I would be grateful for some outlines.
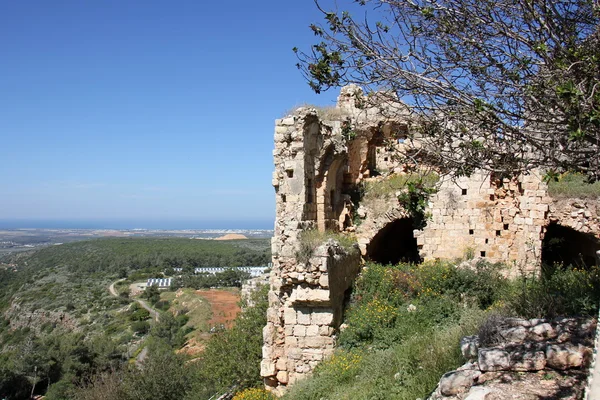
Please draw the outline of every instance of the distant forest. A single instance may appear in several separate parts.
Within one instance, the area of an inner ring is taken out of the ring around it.
[[[201,240],[178,238],[107,238],[60,245],[46,248],[36,252],[27,260],[30,265],[41,267],[68,266],[71,271],[101,272],[118,272],[122,269],[135,270],[147,268],[204,267],[233,267],[253,265],[264,265],[270,261],[270,252],[268,240],[256,239],[225,241]]]

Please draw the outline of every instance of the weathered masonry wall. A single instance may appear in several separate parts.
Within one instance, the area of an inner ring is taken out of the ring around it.
[[[472,256],[485,258],[492,262],[518,262],[524,267],[531,267],[541,254],[542,234],[546,225],[551,199],[547,194],[546,186],[537,175],[533,174],[521,177],[517,180],[496,180],[487,174],[478,173],[455,181],[443,182],[438,193],[431,198],[430,207],[431,219],[424,230],[416,234],[421,256],[426,259],[437,258],[456,258],[463,257],[469,252]]]
[[[359,269],[360,255],[357,250],[346,250],[332,242],[326,243],[301,259],[297,255],[300,250],[301,232],[315,227],[337,229],[340,210],[337,205],[341,198],[341,187],[343,179],[343,170],[339,168],[345,158],[339,135],[334,135],[333,131],[341,129],[339,123],[323,127],[315,113],[307,112],[302,118],[292,117],[277,121],[274,154],[276,169],[272,180],[276,191],[276,216],[275,234],[272,240],[273,266],[270,282],[268,321],[263,333],[264,338],[263,357],[261,372],[266,384],[277,391],[308,373],[325,357],[333,352],[336,328],[340,322],[344,297]],[[324,149],[330,156],[322,157]]]
[[[470,252],[472,256],[485,258],[492,262],[503,262],[514,266],[512,274],[534,269],[541,261],[543,239],[550,224],[556,224],[584,233],[589,233],[598,239],[600,231],[597,200],[554,200],[548,194],[547,186],[541,179],[539,173],[534,173],[511,180],[507,179],[501,180],[495,179],[487,174],[475,174],[470,177],[442,183],[439,192],[431,198],[429,209],[431,218],[424,230],[415,232],[421,256],[425,259],[444,258],[461,258]]]
[[[355,87],[343,88],[336,108],[325,110],[299,108],[293,115],[276,121],[273,184],[276,194],[275,234],[272,240],[273,267],[270,278],[269,306],[264,336],[263,358],[261,372],[267,386],[277,393],[283,392],[286,386],[309,374],[319,362],[332,353],[342,316],[345,297],[364,259],[378,259],[384,262],[413,261],[441,258],[450,259],[470,256],[513,265],[512,274],[534,269],[543,258],[559,261],[577,251],[589,263],[600,249],[600,204],[598,200],[556,200],[551,198],[537,171],[512,179],[502,179],[480,173],[454,180],[442,178],[438,192],[431,197],[426,211],[431,216],[423,230],[415,230],[412,220],[393,192],[368,204],[364,201],[357,205],[355,196],[359,184],[367,180],[385,179],[386,174],[405,174],[411,167],[399,163],[394,156],[399,150],[418,147],[418,140],[410,136],[410,118],[403,105],[398,104],[358,108],[356,101],[363,93]],[[345,249],[331,239],[309,252],[303,242],[303,232],[309,230],[342,232],[357,237],[357,248]],[[544,253],[544,239],[569,234],[567,249]],[[394,107],[395,120],[381,118],[385,107]]]

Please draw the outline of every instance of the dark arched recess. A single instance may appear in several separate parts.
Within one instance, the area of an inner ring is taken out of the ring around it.
[[[416,240],[413,233],[414,227],[413,222],[411,218],[403,218],[391,222],[378,232],[367,247],[367,258],[372,261],[382,264],[396,264],[400,262],[408,262],[417,263],[422,262],[419,254]]]
[[[594,235],[580,232],[571,228],[556,223],[552,223],[548,226],[543,240],[541,257],[543,266],[547,269],[549,267],[552,269],[555,265],[560,264],[565,267],[570,265],[580,267],[588,267],[598,264],[596,252],[600,249],[600,242]]]

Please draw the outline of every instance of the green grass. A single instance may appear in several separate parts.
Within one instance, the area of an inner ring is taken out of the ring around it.
[[[394,399],[411,400],[427,397],[437,384],[441,375],[461,365],[464,361],[461,356],[458,344],[462,337],[476,332],[478,326],[483,317],[483,312],[465,313],[464,318],[442,329],[431,328],[417,332],[404,341],[385,349],[372,351],[356,351],[340,350],[329,360],[320,365],[313,376],[294,385],[284,399],[319,400],[323,398],[330,400],[359,400],[363,399],[382,400]]]
[[[371,199],[392,196],[394,196],[397,191],[404,189],[409,182],[417,182],[422,181],[423,184],[428,187],[434,187],[439,180],[439,176],[436,174],[431,172],[422,174],[414,173],[404,175],[394,174],[382,180],[373,180],[365,182],[364,195],[364,199],[367,201]]]
[[[548,191],[550,196],[554,198],[596,198],[600,197],[600,181],[592,183],[586,182],[585,176],[581,174],[571,173],[560,175],[558,181],[552,180],[548,182]]]
[[[302,232],[300,236],[300,247],[296,255],[299,261],[306,263],[312,256],[317,247],[318,247],[330,239],[335,241],[343,247],[349,253],[358,251],[358,248],[355,246],[357,242],[355,237],[350,235],[328,230],[321,232],[315,229]]]

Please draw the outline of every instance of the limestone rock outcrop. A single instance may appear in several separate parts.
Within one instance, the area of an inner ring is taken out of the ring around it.
[[[468,362],[456,370],[446,373],[441,379],[430,400],[496,399],[513,398],[513,394],[506,391],[503,385],[519,378],[519,384],[513,388],[513,392],[525,399],[539,392],[540,396],[530,398],[555,398],[541,396],[555,394],[567,386],[573,397],[564,398],[580,398],[585,385],[585,376],[592,357],[597,321],[593,319],[561,318],[550,321],[539,319],[528,320],[514,318],[504,320],[498,330],[486,338],[467,337],[461,341],[461,350],[465,358],[472,359],[474,352],[476,361]],[[481,339],[494,342],[493,346],[478,348]]]

